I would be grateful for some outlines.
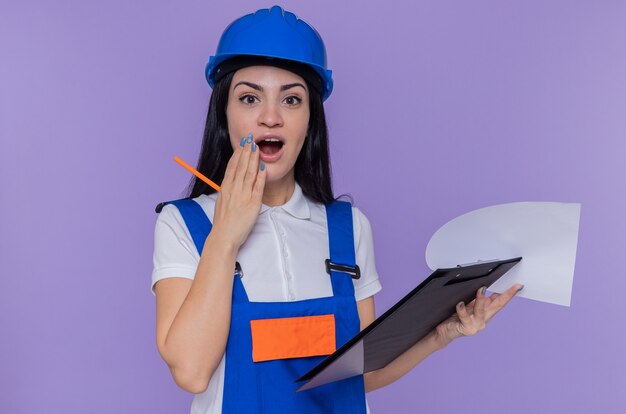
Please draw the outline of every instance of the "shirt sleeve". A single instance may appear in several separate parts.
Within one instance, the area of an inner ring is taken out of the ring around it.
[[[197,250],[180,212],[176,206],[167,203],[163,208],[159,214],[155,224],[153,263],[151,290],[154,296],[154,287],[157,282],[162,279],[172,277],[181,277],[193,279],[200,259]]]
[[[373,236],[370,223],[366,216],[357,208],[353,206],[353,223],[355,242],[355,248],[356,262],[360,269],[361,275],[360,279],[354,279],[355,293],[355,299],[358,301],[369,297],[377,293],[382,289],[375,263]]]

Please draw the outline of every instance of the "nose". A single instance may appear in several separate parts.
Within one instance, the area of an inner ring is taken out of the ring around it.
[[[262,108],[258,118],[258,124],[266,126],[270,128],[278,126],[282,126],[283,121],[279,105],[274,103],[266,103]]]

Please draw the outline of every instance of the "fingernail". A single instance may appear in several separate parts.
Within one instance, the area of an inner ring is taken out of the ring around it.
[[[486,288],[484,285],[481,289],[481,295],[485,295],[486,289]]]
[[[246,141],[246,137],[242,138],[241,143],[240,141],[240,146],[243,147]]]
[[[256,150],[256,145],[253,141],[252,146],[252,152],[255,152]]]
[[[253,141],[252,134],[249,134],[248,137],[247,141],[248,143],[252,143]]]
[[[519,292],[524,288],[524,285],[523,285],[516,291]]]
[[[264,171],[265,167],[265,166],[264,162],[261,162],[260,167],[261,171]]]
[[[464,302],[462,301],[458,303],[458,305],[460,308],[464,308],[465,306]]]

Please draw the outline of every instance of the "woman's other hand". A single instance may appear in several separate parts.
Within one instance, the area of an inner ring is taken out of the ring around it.
[[[263,163],[259,161],[259,151],[251,133],[246,137],[242,138],[240,145],[235,150],[227,166],[220,193],[217,198],[213,223],[215,233],[220,235],[221,241],[230,245],[237,249],[245,242],[257,219],[260,210],[265,183],[266,173]]]
[[[462,336],[472,336],[484,329],[486,325],[512,298],[518,292],[524,287],[520,284],[516,284],[501,294],[495,293],[490,296],[485,295],[486,288],[482,287],[477,291],[477,295],[475,299],[467,305],[460,301],[456,306],[456,313],[452,316],[437,326],[433,332],[435,339],[443,347],[455,339]]]

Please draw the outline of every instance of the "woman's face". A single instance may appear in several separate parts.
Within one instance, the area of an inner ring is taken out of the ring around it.
[[[231,83],[226,111],[230,140],[234,150],[240,143],[241,139],[251,133],[260,153],[260,158],[265,164],[267,172],[266,183],[293,180],[295,162],[305,141],[309,120],[309,101],[307,85],[303,78],[287,70],[271,66],[249,66],[236,71]]]

